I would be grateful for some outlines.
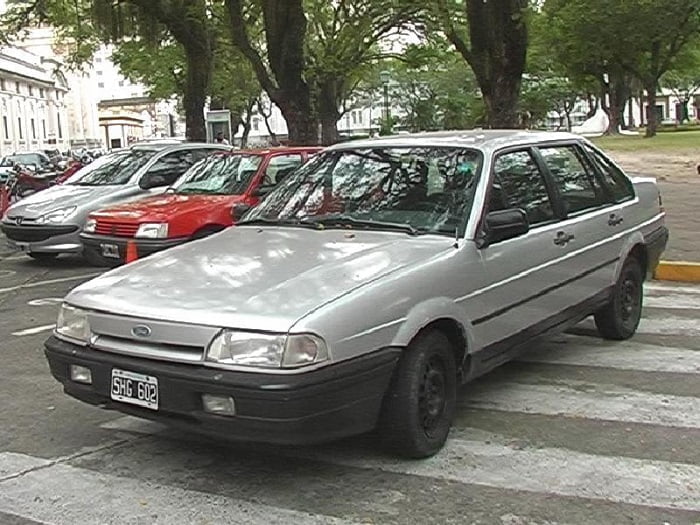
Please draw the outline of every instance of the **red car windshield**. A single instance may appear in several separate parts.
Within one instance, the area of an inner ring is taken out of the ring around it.
[[[261,164],[263,157],[259,155],[241,154],[231,155],[214,155],[206,158],[193,166],[171,187],[171,191],[180,194],[208,194],[231,195],[243,194]]]

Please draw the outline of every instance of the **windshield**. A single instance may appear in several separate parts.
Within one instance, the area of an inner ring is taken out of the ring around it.
[[[23,165],[40,165],[43,163],[48,163],[48,159],[38,154],[32,153],[27,154],[17,154],[6,157],[11,162]]]
[[[399,230],[414,234],[423,233],[456,234],[463,233],[481,166],[481,154],[475,150],[445,147],[409,147],[403,148],[372,148],[323,152],[287,179],[258,206],[249,212],[239,224],[250,222],[282,224],[303,224],[318,227],[334,227]]]
[[[133,149],[120,151],[101,157],[81,169],[65,183],[67,184],[88,186],[119,185],[126,184],[134,174],[156,154],[158,150],[148,149]]]
[[[197,194],[219,194],[232,195],[243,194],[257,171],[262,159],[259,155],[235,154],[231,155],[214,155],[199,162],[187,171],[171,188],[178,194],[192,193]]]

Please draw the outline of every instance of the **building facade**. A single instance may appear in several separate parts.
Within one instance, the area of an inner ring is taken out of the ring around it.
[[[70,146],[69,121],[67,103],[68,84],[66,80],[54,64],[42,61],[40,57],[21,49],[13,48],[0,49],[0,155],[6,155],[18,152],[51,149],[67,150]]]

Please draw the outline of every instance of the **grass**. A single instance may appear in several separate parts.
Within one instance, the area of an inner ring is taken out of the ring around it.
[[[686,131],[682,132],[661,132],[652,138],[644,138],[642,134],[638,136],[605,136],[591,139],[595,144],[606,150],[613,151],[669,151],[694,153],[696,156],[700,150],[700,131]]]

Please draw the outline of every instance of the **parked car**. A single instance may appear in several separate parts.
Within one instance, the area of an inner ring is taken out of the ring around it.
[[[19,152],[8,156],[7,159],[14,164],[19,164],[36,172],[51,172],[55,171],[56,167],[49,157],[43,152]]]
[[[214,155],[195,165],[163,194],[111,207],[91,213],[81,236],[86,258],[95,265],[115,265],[125,261],[128,241],[132,242],[139,257],[218,232],[233,224],[230,209],[235,204],[253,207],[262,195],[269,193],[283,178],[303,164],[310,154],[318,152],[321,148],[280,148],[263,150],[239,151]]]
[[[101,157],[84,168],[62,184],[54,186],[23,199],[10,207],[5,214],[0,225],[11,247],[24,252],[36,259],[51,259],[62,253],[79,253],[83,250],[79,235],[90,212],[110,204],[127,201],[162,192],[197,161],[214,152],[229,148],[211,144],[181,144],[175,146],[159,145],[135,146]]]
[[[629,178],[606,155],[586,140],[572,134],[516,131],[473,131],[421,134],[347,143],[330,147],[284,181],[233,228],[116,269],[71,291],[62,306],[54,334],[45,344],[52,374],[70,395],[88,403],[229,438],[284,443],[313,443],[378,429],[378,435],[390,448],[407,457],[427,457],[442,448],[456,412],[457,387],[509,360],[536,337],[571,326],[592,313],[602,337],[619,340],[632,336],[640,321],[644,278],[653,272],[668,238],[655,179]]]

